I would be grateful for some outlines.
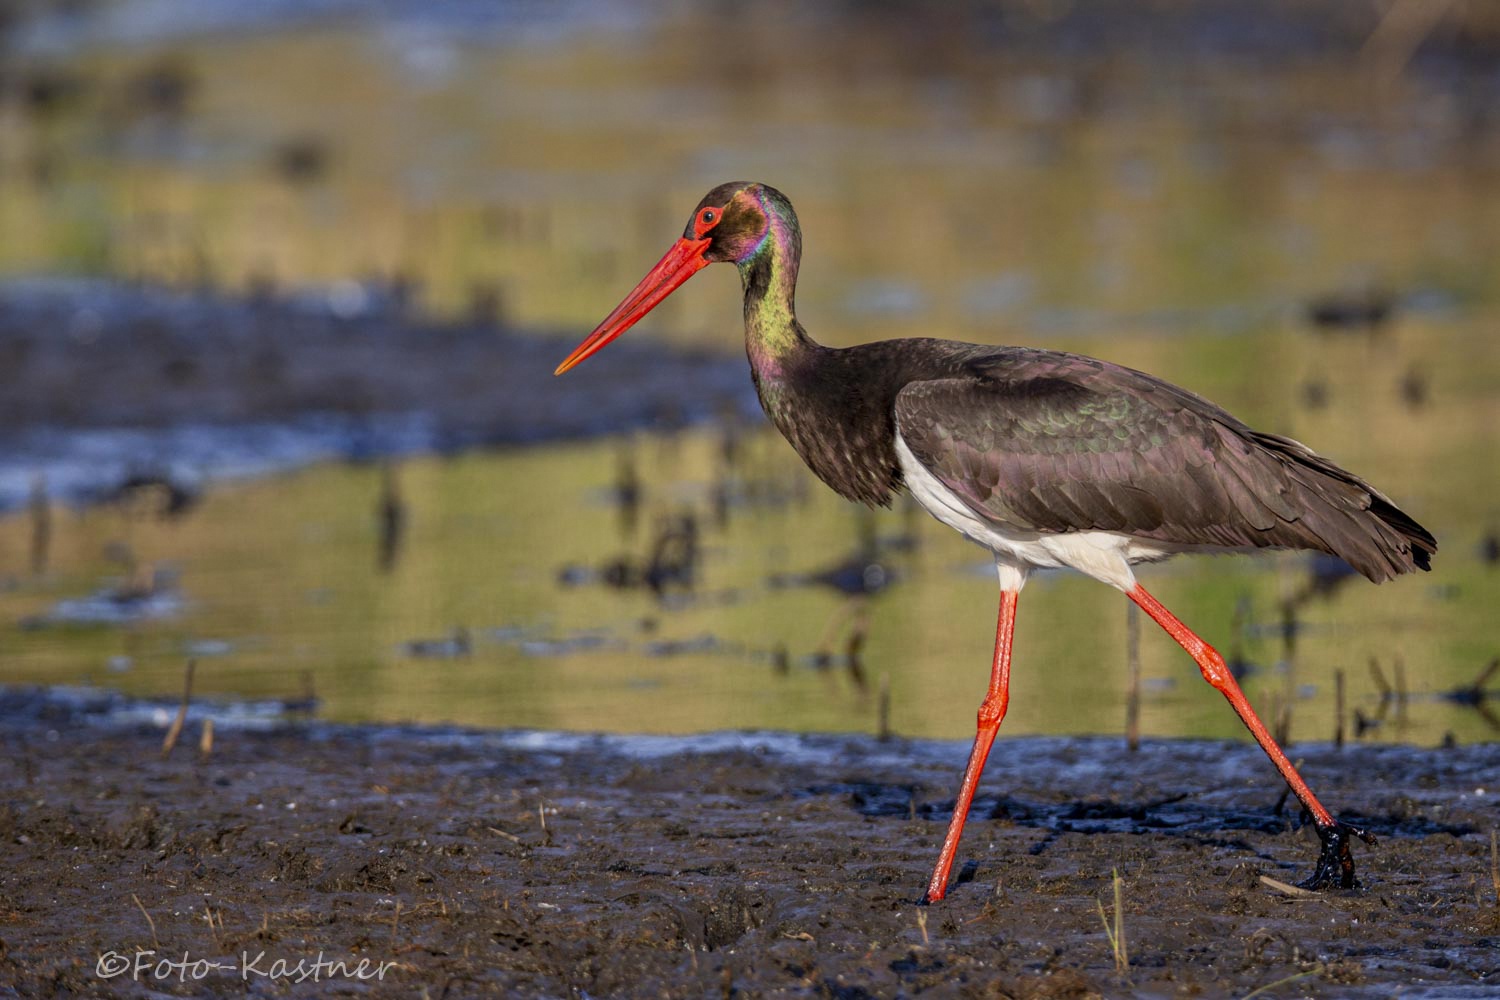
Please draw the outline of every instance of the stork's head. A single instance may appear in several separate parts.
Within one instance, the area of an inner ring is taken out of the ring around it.
[[[689,218],[682,236],[629,294],[554,371],[558,376],[585,360],[635,324],[698,271],[712,262],[734,262],[744,270],[765,252],[772,229],[772,216],[788,220],[792,233],[796,231],[795,218],[785,197],[774,189],[759,183],[733,182],[718,185],[702,198]]]

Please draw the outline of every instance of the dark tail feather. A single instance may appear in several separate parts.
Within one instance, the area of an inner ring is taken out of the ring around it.
[[[1302,519],[1307,529],[1323,543],[1319,548],[1343,559],[1369,579],[1378,583],[1418,569],[1428,571],[1438,543],[1429,531],[1365,481],[1295,441],[1275,435],[1253,433],[1256,442],[1290,460],[1291,476],[1324,502],[1305,512]]]
[[[1406,551],[1415,567],[1428,572],[1431,568],[1431,558],[1437,550],[1437,542],[1433,535],[1414,519],[1381,495],[1371,491],[1372,497],[1370,512],[1406,540]]]
[[[1342,502],[1308,512],[1302,519],[1308,529],[1323,543],[1320,548],[1343,559],[1376,584],[1416,570],[1429,570],[1437,546],[1432,534],[1388,499],[1360,481],[1343,485]]]

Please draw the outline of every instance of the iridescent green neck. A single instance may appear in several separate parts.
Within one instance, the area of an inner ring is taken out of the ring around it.
[[[744,291],[746,349],[752,366],[758,373],[777,375],[792,357],[812,344],[796,320],[794,309],[794,296],[801,251],[800,229],[789,203],[762,190],[760,204],[767,222],[767,229],[757,246],[737,262]]]

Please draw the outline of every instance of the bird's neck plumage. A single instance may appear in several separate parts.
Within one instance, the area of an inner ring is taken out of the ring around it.
[[[744,292],[744,311],[747,354],[758,385],[765,379],[774,379],[783,374],[804,356],[819,349],[795,319],[794,298],[801,251],[801,234],[795,217],[781,212],[779,205],[762,201],[768,227],[759,245],[738,264]]]
[[[758,246],[738,262],[743,285],[746,349],[759,400],[772,422],[819,478],[846,498],[870,504],[888,504],[902,483],[895,454],[892,403],[900,386],[899,369],[878,347],[846,350],[829,349],[811,340],[795,317],[794,296],[801,250],[800,230],[788,204],[762,199],[768,227]]]

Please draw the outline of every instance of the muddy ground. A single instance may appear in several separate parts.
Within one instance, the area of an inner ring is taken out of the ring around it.
[[[420,411],[440,444],[525,443],[614,432],[626,428],[712,415],[721,407],[754,405],[741,357],[673,349],[645,339],[621,342],[612,371],[581,374],[577,385],[555,382],[551,373],[583,332],[548,337],[514,330],[489,316],[447,323],[424,318],[392,295],[361,288],[359,307],[339,306],[336,296],[263,292],[244,298],[101,280],[37,278],[0,280],[0,416],[4,428],[163,427],[183,424],[242,425],[319,414],[358,418]]]
[[[619,344],[611,366],[580,370],[578,379],[554,380],[551,371],[584,334],[580,330],[553,337],[513,330],[494,317],[441,322],[422,317],[395,298],[372,291],[357,309],[324,295],[263,292],[243,298],[102,280],[35,278],[0,280],[0,510],[23,503],[38,475],[54,497],[85,503],[108,498],[131,473],[200,481],[267,472],[321,460],[425,452],[449,453],[489,444],[532,444],[758,412],[742,356],[676,349],[644,338]]]
[[[1358,848],[1363,889],[1293,899],[1261,882],[1261,874],[1292,882],[1308,873],[1317,842],[1275,810],[1279,789],[1259,751],[1242,745],[1164,740],[1127,754],[1116,740],[1019,739],[1001,743],[960,855],[961,878],[942,904],[914,906],[937,849],[965,748],[951,743],[727,733],[689,740],[288,724],[261,731],[220,726],[208,756],[198,754],[196,721],[167,758],[160,726],[107,720],[73,703],[13,690],[0,699],[5,748],[0,764],[0,991],[27,996],[157,995],[584,996],[1231,996],[1471,997],[1500,995],[1500,908],[1493,883],[1490,834],[1500,823],[1500,767],[1500,748],[1297,747],[1307,777],[1344,815],[1380,833],[1378,846]],[[1120,872],[1128,968],[1117,970],[1099,906],[1113,913],[1112,871]]]

